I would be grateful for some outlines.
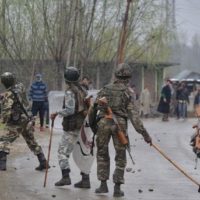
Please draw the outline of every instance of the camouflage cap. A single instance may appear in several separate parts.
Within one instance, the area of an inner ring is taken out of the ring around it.
[[[118,65],[115,71],[115,75],[117,78],[128,79],[132,76],[131,70],[130,66],[126,63],[122,63]]]

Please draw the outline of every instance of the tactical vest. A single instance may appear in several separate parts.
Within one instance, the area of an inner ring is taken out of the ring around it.
[[[24,86],[20,83],[18,84],[16,84],[12,90],[12,91],[11,91],[9,91],[10,95],[10,98],[14,99],[13,100],[12,110],[11,114],[12,113],[10,117],[9,123],[17,125],[17,124],[21,123],[22,115],[23,114],[24,114],[21,108],[20,103],[24,106],[27,102],[26,93]],[[18,101],[12,92],[13,91],[13,93],[14,91],[17,96],[20,102],[18,102]]]
[[[127,105],[130,100],[131,97],[128,91],[128,89],[125,85],[121,84],[112,84],[104,87],[103,92],[103,96],[105,96],[106,97],[108,101],[108,105],[110,106],[112,110],[116,115],[120,117],[127,118]]]
[[[75,112],[74,114],[63,118],[63,122],[62,123],[64,131],[73,131],[81,128],[82,125],[85,118],[85,114],[87,111],[87,107],[85,101],[85,97],[87,96],[87,92],[79,85],[71,85],[71,86],[68,90],[72,91],[74,93],[75,97]]]

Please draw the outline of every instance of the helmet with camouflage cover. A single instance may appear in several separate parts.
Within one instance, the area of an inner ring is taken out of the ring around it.
[[[70,66],[71,67],[67,67],[65,71],[64,76],[66,82],[77,82],[79,79],[80,75],[79,71],[76,67]]]
[[[120,79],[128,79],[132,76],[131,71],[131,69],[129,65],[125,63],[122,63],[118,65],[115,71],[115,76]]]
[[[2,74],[1,77],[1,83],[6,87],[4,88],[8,88],[14,85],[15,83],[15,79],[16,81],[14,74],[10,72],[6,72]]]

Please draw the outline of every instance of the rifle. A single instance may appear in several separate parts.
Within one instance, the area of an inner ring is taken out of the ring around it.
[[[121,128],[115,115],[112,111],[112,110],[108,105],[108,103],[106,97],[104,97],[98,100],[99,105],[107,106],[107,113],[105,117],[106,118],[108,119],[112,119],[117,126],[118,129],[117,134],[119,140],[121,144],[123,144],[125,146],[128,153],[130,157],[133,164],[134,166],[135,164],[135,163],[131,154],[130,147],[129,143],[128,136],[124,134]]]
[[[17,103],[18,103],[20,107],[23,112],[27,117],[29,120],[31,118],[28,114],[26,110],[20,101],[18,95],[16,94],[18,93],[13,90],[11,88],[10,90],[14,96],[17,101]]]

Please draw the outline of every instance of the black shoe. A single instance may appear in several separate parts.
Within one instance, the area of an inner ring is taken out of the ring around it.
[[[8,153],[1,151],[0,154],[0,171],[6,171],[6,169],[7,155]]]
[[[101,181],[100,187],[95,190],[95,193],[108,193],[108,191],[107,182],[105,181]]]
[[[74,187],[79,188],[90,188],[91,186],[90,187],[90,182],[89,175],[87,174],[81,173],[82,177],[82,180],[75,184],[74,183]]]
[[[6,160],[0,160],[0,171],[6,171],[7,170],[6,165]]]
[[[69,175],[70,171],[70,169],[63,169],[62,172],[62,176],[61,180],[60,180],[54,184],[56,185],[54,186],[58,186],[71,185],[71,180]]]
[[[71,185],[71,181],[70,177],[62,177],[59,181],[55,183],[55,186],[62,186],[67,185]]]
[[[116,197],[123,197],[124,196],[124,192],[120,189],[120,184],[115,184],[114,189],[114,191],[113,196]]]
[[[47,164],[47,161],[45,157],[43,152],[42,152],[37,155],[39,162],[40,163],[38,167],[34,168],[36,169],[34,170],[41,171],[47,168],[47,167],[50,168],[49,164]]]
[[[46,162],[48,161],[43,161],[45,162],[40,163],[38,167],[35,168],[35,170],[40,171],[46,170],[47,167],[49,170],[50,167],[48,163],[48,166]]]

